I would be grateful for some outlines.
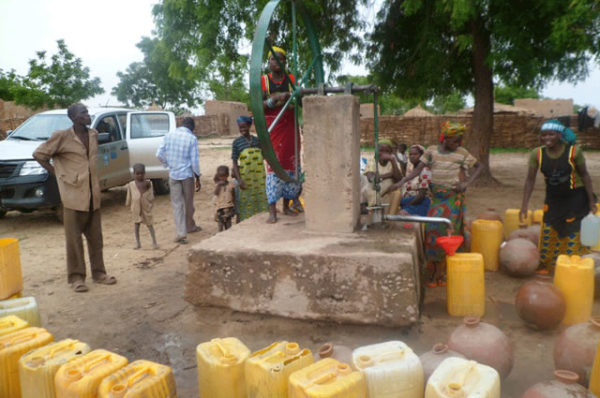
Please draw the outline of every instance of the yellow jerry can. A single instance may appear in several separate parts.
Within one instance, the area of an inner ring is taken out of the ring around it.
[[[366,381],[363,373],[359,371],[353,371],[349,365],[340,362],[332,358],[326,358],[292,373],[289,378],[289,398],[367,398],[367,392]]]
[[[0,317],[11,315],[14,315],[26,321],[32,326],[41,326],[41,322],[37,303],[35,297],[25,297],[21,298],[0,301]]]
[[[201,398],[246,398],[246,388],[244,370],[244,363],[250,354],[250,351],[239,339],[230,337],[228,338],[216,338],[198,345],[196,351],[199,388]]]
[[[527,219],[521,222],[519,217],[520,209],[508,209],[505,211],[504,222],[504,235],[505,239],[508,239],[509,235],[514,231],[520,228],[520,225],[531,226],[533,221],[533,212],[529,209]]]
[[[98,388],[104,378],[125,366],[128,362],[127,358],[111,352],[101,349],[97,349],[70,361],[59,368],[55,376],[56,397],[61,398],[97,398]]]
[[[447,303],[448,313],[452,316],[483,316],[485,312],[485,286],[483,256],[479,253],[458,253],[446,257],[447,267]]]
[[[23,288],[22,274],[20,260],[18,239],[12,238],[4,238],[0,240],[0,300],[7,299],[20,292]]]
[[[65,339],[33,350],[22,356],[19,361],[19,375],[22,393],[22,398],[55,398],[55,374],[62,365],[76,358],[89,352],[91,348],[85,343],[71,339]]]
[[[28,323],[17,316],[11,315],[5,316],[0,318],[0,336],[1,336],[29,327]]]
[[[0,398],[21,398],[21,393],[19,375],[19,360],[22,355],[34,349],[45,345],[53,341],[53,336],[45,329],[34,327],[28,327],[0,337]]]
[[[248,398],[288,398],[288,379],[290,374],[295,371],[314,363],[313,355],[309,349],[301,349],[297,343],[282,341],[273,343],[273,344],[250,355],[245,364],[245,375]]]
[[[503,227],[502,222],[495,220],[483,220],[479,219],[473,221],[471,225],[471,252],[482,254],[484,262],[484,269],[490,271],[497,271],[499,267],[499,254],[500,246],[504,240]]]
[[[566,306],[566,312],[564,317],[562,323],[567,326],[588,321],[592,314],[594,294],[594,259],[589,257],[585,258],[575,255],[571,256],[565,255],[558,255],[554,278],[554,283],[563,294]]]
[[[116,372],[104,378],[100,384],[98,391],[98,398],[176,398],[176,390],[174,376],[170,367],[160,364],[145,360],[137,360],[122,368]]]

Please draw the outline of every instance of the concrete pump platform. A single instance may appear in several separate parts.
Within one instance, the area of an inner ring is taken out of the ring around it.
[[[263,313],[293,318],[363,324],[375,324],[389,326],[408,326],[418,320],[421,295],[419,269],[421,258],[419,236],[414,232],[404,230],[399,223],[390,223],[387,228],[344,234],[310,232],[306,230],[303,214],[294,218],[281,215],[278,224],[265,225],[267,214],[259,214],[192,247],[188,256],[189,268],[185,286],[185,299],[196,305],[227,307],[234,310],[252,313]],[[420,230],[416,224],[412,231]]]

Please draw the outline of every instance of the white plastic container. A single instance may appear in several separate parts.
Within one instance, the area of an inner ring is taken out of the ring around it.
[[[367,386],[367,393],[369,398],[423,398],[424,377],[422,365],[417,355],[404,343],[400,341],[390,341],[383,343],[365,346],[355,349],[352,356],[353,366],[365,375]]]
[[[475,361],[453,357],[444,360],[436,369],[429,379],[425,392],[425,398],[500,398],[500,377],[497,371],[489,366],[483,365]]]
[[[581,231],[580,238],[582,245],[590,247],[596,246],[600,240],[600,217],[590,213],[582,219],[580,231]]]
[[[24,297],[13,299],[0,301],[0,317],[11,315],[15,315],[29,323],[30,326],[35,326],[40,327],[41,325],[40,317],[37,303],[35,297]]]

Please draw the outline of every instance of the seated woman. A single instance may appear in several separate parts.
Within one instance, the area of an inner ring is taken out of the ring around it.
[[[388,203],[391,205],[385,208],[385,214],[395,214],[399,207],[401,194],[399,189],[389,191],[389,187],[402,178],[402,172],[393,152],[393,143],[387,139],[378,140],[379,164],[378,171],[381,196],[382,203]],[[375,159],[368,161],[365,174],[361,177],[361,203],[368,203],[368,207],[376,204],[376,192],[374,186],[374,181],[376,172]]]
[[[402,186],[403,193],[400,205],[402,209],[400,213],[421,216],[426,216],[429,209],[431,192],[429,188],[432,178],[431,170],[425,166],[418,176],[407,182]],[[410,174],[416,166],[420,163],[420,159],[425,151],[424,147],[420,145],[412,145],[409,150],[407,170],[407,174]],[[387,190],[392,191],[400,187],[399,182],[390,186]]]

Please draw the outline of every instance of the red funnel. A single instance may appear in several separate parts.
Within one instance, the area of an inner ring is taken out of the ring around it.
[[[454,255],[456,250],[460,247],[464,240],[464,236],[457,235],[455,236],[450,236],[438,237],[435,242],[450,256]]]

